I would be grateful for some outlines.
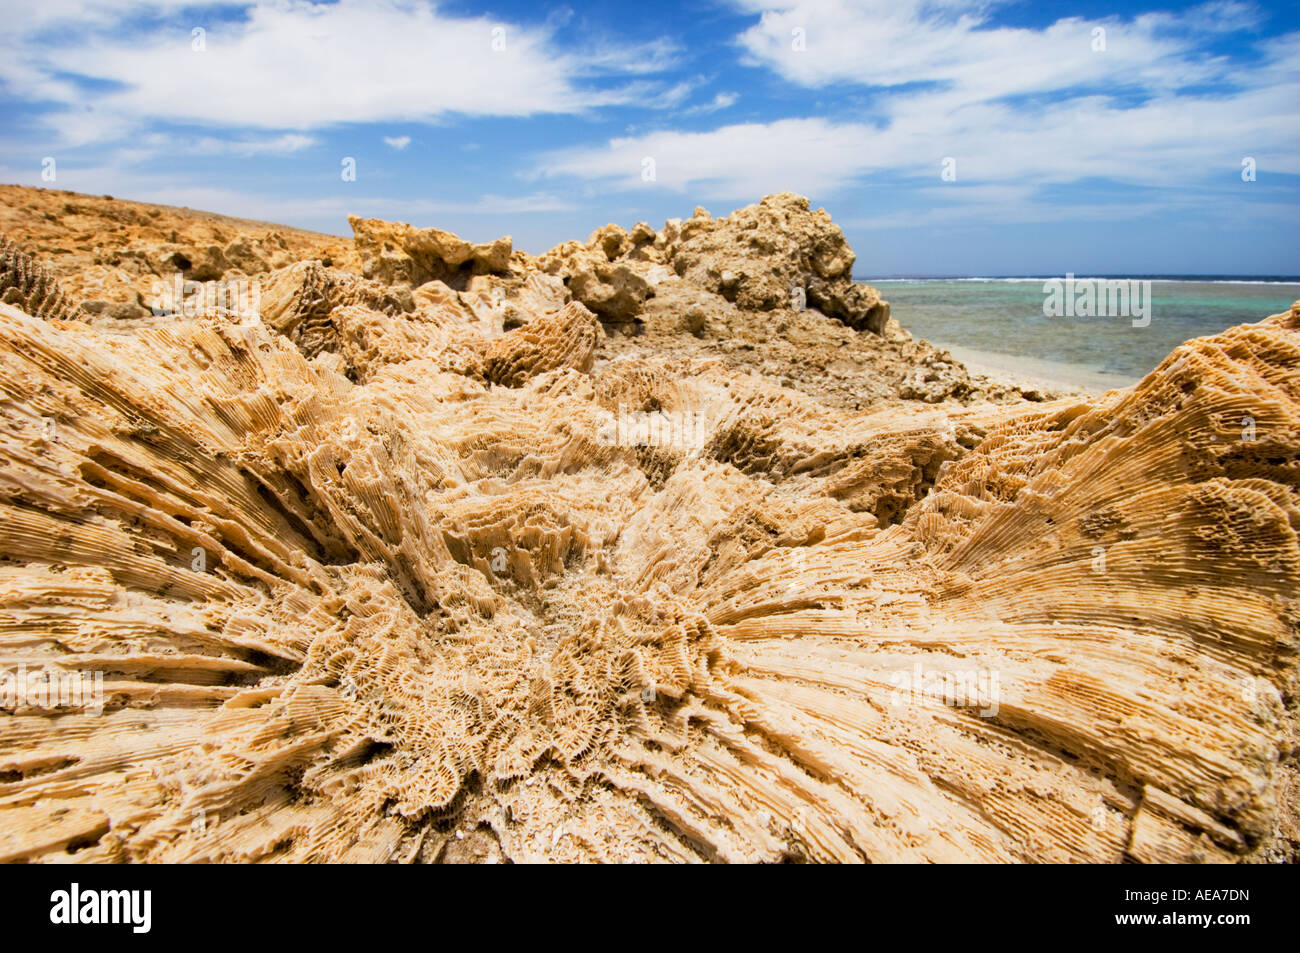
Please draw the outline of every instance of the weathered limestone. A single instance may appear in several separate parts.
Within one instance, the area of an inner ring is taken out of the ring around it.
[[[349,216],[364,276],[390,284],[420,285],[434,279],[454,286],[462,284],[469,276],[505,272],[510,266],[512,243],[508,236],[487,244],[472,244],[451,233],[432,228],[419,229],[406,224]]]
[[[855,255],[825,210],[810,211],[807,199],[788,192],[768,197],[725,218],[713,219],[702,208],[680,225],[669,223],[663,234],[663,255],[677,274],[730,300],[743,309],[765,311],[788,306],[791,299],[801,294],[809,304],[855,328],[882,334],[889,316],[888,306],[872,288],[851,282]]]
[[[47,319],[72,319],[77,311],[60,290],[56,279],[48,270],[8,238],[0,235],[0,301],[17,307],[31,315]]]
[[[252,321],[166,316],[111,322],[49,320],[0,303],[0,860],[19,861],[552,861],[1197,862],[1294,859],[1300,500],[1300,301],[1287,313],[1184,344],[1134,388],[1042,402],[953,399],[977,383],[918,341],[854,332],[814,311],[756,310],[768,287],[755,265],[739,263],[733,302],[667,267],[679,254],[704,284],[737,222],[696,213],[667,241],[608,228],[555,260],[627,266],[657,292],[641,302],[642,338],[612,338],[559,274],[522,270],[408,289],[305,260],[266,275],[262,314]],[[707,348],[713,340],[775,321],[814,342],[827,324],[901,364],[892,393],[856,410],[820,399]],[[792,240],[781,276],[839,281],[853,262],[835,243]],[[18,689],[17,672],[100,679],[99,697]],[[906,373],[926,369],[955,379],[917,383],[921,399],[900,399]],[[805,221],[797,203],[780,197],[752,214]],[[673,308],[689,301],[706,319],[687,328]]]
[[[569,368],[585,373],[591,369],[601,328],[593,314],[579,302],[571,302],[563,310],[537,318],[529,323],[494,339],[487,349],[484,361],[484,376],[491,382],[513,387],[540,373]]]

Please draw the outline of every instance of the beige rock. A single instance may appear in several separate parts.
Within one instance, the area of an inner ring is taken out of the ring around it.
[[[589,248],[574,242],[563,243],[538,259],[538,265],[544,272],[561,278],[570,294],[606,322],[617,326],[630,327],[635,323],[643,303],[654,294],[652,287],[638,271],[638,264],[624,260],[610,261],[605,243],[610,235],[619,236],[623,230],[619,229],[617,233],[602,230],[592,236],[593,247]],[[626,247],[613,239],[608,239],[619,247]]]
[[[349,216],[364,275],[387,284],[421,285],[432,280],[440,280],[454,287],[462,287],[470,276],[507,271],[510,266],[512,242],[508,236],[487,244],[472,244],[451,233],[432,228],[418,229],[408,224]]]
[[[629,238],[633,245],[638,246],[653,242],[656,238],[656,234],[653,228],[647,222],[638,222],[629,234]]]
[[[608,260],[614,260],[631,250],[633,244],[628,235],[619,225],[609,224],[596,231],[588,238],[587,247],[593,250],[603,253]]]
[[[238,269],[248,275],[263,273],[270,270],[267,258],[252,240],[242,234],[228,243],[223,252],[223,256],[230,266]]]
[[[0,236],[0,301],[15,306],[36,317],[55,320],[75,318],[75,310],[60,289],[52,273],[5,236]]]
[[[156,283],[169,284],[177,272],[194,281],[193,263],[204,259],[210,246],[216,246],[228,266],[251,276],[266,272],[257,262],[278,268],[296,261],[316,259],[359,274],[359,262],[350,240],[259,222],[185,209],[61,191],[0,185],[0,230],[19,243],[49,270],[74,306],[85,300],[149,307]],[[181,268],[168,257],[177,253],[189,267]],[[205,278],[224,278],[225,266],[219,275],[207,271]]]
[[[736,303],[741,309],[765,311],[791,306],[800,288],[807,303],[855,328],[881,333],[889,316],[888,306],[872,287],[852,283],[853,252],[825,210],[810,211],[807,199],[790,193],[772,196],[715,221],[702,209],[683,224],[667,223],[662,234],[665,257],[679,275]]]
[[[563,307],[570,297],[561,279],[556,276],[531,271],[522,277],[512,274],[507,276],[487,275],[472,278],[459,298],[488,329],[498,332],[510,330],[525,324],[537,317],[556,311]]]
[[[345,305],[362,305],[372,310],[393,314],[413,310],[414,304],[409,290],[396,289],[309,261],[296,264],[272,273],[260,286],[261,318],[266,324],[291,340],[310,358],[323,350],[337,350],[336,329],[331,319],[334,310]]]
[[[571,368],[585,373],[590,370],[601,331],[600,324],[592,313],[579,302],[571,302],[562,310],[536,319],[493,340],[486,352],[484,362],[484,375],[489,381],[511,387],[519,386],[532,377],[548,371]]]
[[[465,309],[460,294],[441,281],[433,280],[416,287],[412,292],[412,300],[417,309],[439,310],[444,309]]]
[[[46,321],[0,303],[0,860],[36,862],[618,861],[1199,862],[1296,859],[1297,593],[1300,575],[1300,301],[1287,313],[1184,344],[1134,388],[1036,403],[899,399],[904,374],[947,361],[923,342],[856,334],[811,311],[750,311],[676,275],[658,278],[641,339],[608,338],[581,302],[541,311],[504,335],[471,318],[446,286],[417,287],[407,311],[394,288],[306,262],[272,274],[272,313],[251,323],[163,316],[140,322]],[[861,411],[779,384],[793,357],[767,371],[709,348],[724,331],[746,344],[762,319],[789,325],[754,362],[834,329],[847,350],[900,365]],[[707,334],[696,339],[669,306],[707,308]]]

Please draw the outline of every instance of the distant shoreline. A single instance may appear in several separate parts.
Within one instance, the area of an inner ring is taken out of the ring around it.
[[[1084,365],[1052,361],[988,351],[937,341],[930,341],[937,347],[945,349],[965,365],[971,374],[985,377],[997,382],[1026,389],[1036,389],[1053,392],[1077,392],[1095,394],[1131,386],[1142,379],[1096,371]]]
[[[1300,281],[1283,281],[1284,276],[1217,275],[1188,278],[1154,275],[1141,278],[1091,278],[1075,275],[1075,282],[1094,287],[1104,282],[1145,288],[1136,311],[1108,311],[1084,318],[1065,318],[1048,307],[1050,287],[1060,284],[1060,278],[1018,277],[960,277],[940,279],[874,279],[874,286],[891,305],[892,316],[914,336],[947,348],[975,370],[996,379],[1033,379],[1092,392],[1134,384],[1189,339],[1215,334],[1235,325],[1254,323],[1287,309],[1300,295]]]

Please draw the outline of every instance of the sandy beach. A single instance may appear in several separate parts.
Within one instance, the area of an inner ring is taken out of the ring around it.
[[[1137,380],[1121,375],[1103,373],[1081,365],[1063,362],[1056,362],[993,352],[940,342],[931,342],[948,350],[967,367],[971,374],[986,377],[993,381],[1026,390],[1035,388],[1055,392],[1065,391],[1098,394],[1133,385]]]

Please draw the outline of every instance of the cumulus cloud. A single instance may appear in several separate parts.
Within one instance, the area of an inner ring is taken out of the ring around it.
[[[78,5],[58,0],[62,16],[12,20],[0,44],[0,80],[11,97],[56,107],[50,118],[72,143],[124,135],[135,123],[164,122],[301,131],[347,122],[434,121],[451,115],[516,117],[579,112],[604,105],[642,101],[659,91],[649,79],[622,86],[608,79],[660,70],[671,60],[671,48],[662,42],[611,51],[558,40],[555,23],[529,26],[484,17],[452,15],[413,0],[339,0],[335,3],[281,2],[200,15],[187,4],[155,2],[131,9],[97,1]]]
[[[973,102],[1020,94],[1041,94],[1064,89],[1093,87],[1165,90],[1221,79],[1232,67],[1224,58],[1192,55],[1200,37],[1254,24],[1243,4],[1215,3],[1178,15],[1163,13],[1144,14],[1126,21],[1116,17],[1093,19],[1065,17],[1042,29],[989,25],[998,4],[974,0],[737,0],[738,6],[761,17],[737,39],[751,62],[770,68],[791,82],[815,88],[843,81],[881,88],[928,82],[952,93],[954,101]]]
[[[408,136],[401,136],[399,137],[384,137],[384,142],[392,148],[398,151],[403,151],[410,143],[412,139]]]
[[[1248,65],[1205,54],[1204,45],[1237,24],[1249,24],[1251,8],[1227,2],[1179,15],[1157,14],[1101,22],[1106,33],[1094,35],[1092,23],[1071,18],[1038,29],[988,27],[986,5],[958,0],[866,0],[779,0],[737,39],[753,62],[766,66],[796,85],[818,89],[835,84],[873,88],[871,121],[813,117],[727,125],[705,132],[661,131],[613,139],[598,147],[550,151],[537,157],[537,177],[575,176],[609,189],[663,188],[745,201],[780,188],[826,197],[862,182],[904,182],[915,188],[941,187],[954,205],[938,218],[989,215],[989,186],[1008,189],[993,218],[1005,219],[1008,209],[1029,209],[1035,196],[1050,186],[1095,180],[1172,190],[1192,184],[1239,184],[1240,160],[1249,154],[1272,173],[1300,174],[1300,129],[1294,120],[1300,95],[1300,34],[1283,35],[1264,44]],[[943,161],[953,159],[957,180],[940,185]],[[645,159],[654,159],[654,181],[641,176]]]
[[[540,158],[538,177],[571,176],[604,182],[615,188],[665,188],[680,192],[699,190],[725,198],[745,198],[788,189],[821,195],[841,187],[872,164],[876,149],[873,127],[859,124],[837,124],[818,117],[732,125],[706,132],[659,131],[640,136],[613,139],[599,149],[578,148],[553,151]],[[654,179],[645,178],[646,160],[653,160]]]

